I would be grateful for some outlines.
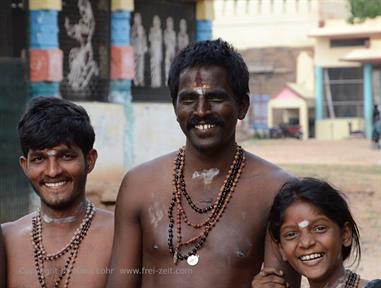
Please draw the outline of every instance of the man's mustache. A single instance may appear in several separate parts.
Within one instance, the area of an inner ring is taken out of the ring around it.
[[[219,117],[212,115],[210,115],[205,117],[199,118],[201,117],[194,116],[188,120],[187,127],[188,130],[200,124],[209,124],[223,126],[225,123],[225,121]]]

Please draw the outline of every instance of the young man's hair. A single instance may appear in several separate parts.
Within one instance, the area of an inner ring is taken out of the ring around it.
[[[249,74],[248,69],[241,55],[228,43],[220,39],[212,40],[202,41],[194,43],[180,51],[173,61],[169,73],[168,84],[173,104],[176,103],[179,85],[179,78],[181,73],[186,69],[197,67],[210,66],[217,66],[225,68],[229,85],[234,93],[237,100],[239,100],[249,93]]]
[[[269,221],[269,227],[270,233],[274,240],[279,243],[280,241],[280,231],[284,218],[284,213],[289,206],[296,201],[302,201],[313,205],[322,213],[335,223],[342,229],[347,222],[349,224],[352,230],[352,242],[350,246],[342,246],[342,256],[344,261],[350,256],[352,248],[355,255],[354,261],[359,261],[361,257],[360,238],[359,230],[346,201],[343,194],[324,181],[309,177],[305,178],[292,180],[284,184],[275,198],[270,212]]]
[[[88,115],[84,108],[73,103],[67,100],[51,97],[36,97],[31,100],[24,113],[21,117],[18,124],[18,132],[21,148],[24,156],[27,156],[29,149],[41,149],[50,148],[62,144],[79,146],[85,156],[92,149],[95,139],[95,134]]]

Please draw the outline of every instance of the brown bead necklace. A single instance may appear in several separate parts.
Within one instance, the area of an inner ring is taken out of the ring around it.
[[[209,233],[219,220],[231,198],[243,169],[245,162],[244,150],[238,144],[236,150],[233,162],[215,201],[205,208],[198,208],[187,192],[184,177],[185,152],[184,147],[180,149],[174,161],[173,183],[173,190],[171,202],[168,211],[169,222],[168,237],[168,242],[169,250],[173,258],[174,264],[177,264],[178,260],[188,260],[189,265],[196,265],[189,263],[188,257],[196,257],[197,252],[204,244]],[[204,214],[210,212],[208,216],[200,223],[192,223],[187,216],[183,207],[182,196],[184,196],[192,210],[200,214]],[[192,228],[201,230],[198,235],[186,241],[182,240],[181,229],[182,221]],[[176,225],[176,245],[173,242],[174,234],[173,230]],[[187,251],[184,255],[181,251],[183,247],[188,247]],[[173,214],[176,206],[176,224]],[[199,262],[197,258],[195,263]]]
[[[345,288],[357,288],[360,280],[360,276],[357,274],[349,270],[347,270],[346,273],[347,275],[345,283]]]
[[[68,257],[63,268],[60,272],[56,281],[55,280],[54,288],[59,287],[62,279],[66,276],[64,287],[68,288],[71,275],[78,252],[81,243],[88,231],[90,227],[96,211],[94,204],[90,202],[87,202],[86,212],[82,222],[75,232],[70,242],[59,251],[52,254],[47,254],[42,241],[42,231],[41,212],[39,209],[36,214],[32,219],[32,231],[31,235],[34,252],[34,262],[39,282],[42,288],[46,288],[46,284],[44,272],[44,261],[53,261],[58,259],[69,253]]]
[[[344,275],[334,283],[330,285],[328,283],[322,288],[331,288],[329,287],[336,288],[358,288],[358,287],[360,280],[360,276],[357,274],[349,270],[346,270]]]

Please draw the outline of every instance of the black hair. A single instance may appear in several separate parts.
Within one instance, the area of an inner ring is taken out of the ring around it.
[[[269,228],[271,236],[276,242],[280,243],[280,230],[284,220],[284,213],[289,206],[296,201],[303,201],[311,204],[316,207],[326,216],[335,223],[342,229],[347,222],[352,227],[352,244],[348,247],[342,246],[342,254],[343,260],[347,259],[353,249],[355,255],[354,260],[358,262],[361,258],[360,235],[357,225],[351,213],[343,194],[324,181],[313,178],[302,178],[300,179],[294,179],[284,184],[275,198],[270,212],[269,221]]]
[[[168,80],[168,85],[173,104],[176,103],[179,85],[179,79],[181,72],[188,68],[207,66],[219,66],[226,69],[228,82],[237,99],[239,100],[249,94],[249,74],[248,69],[241,55],[227,42],[219,38],[216,40],[209,40],[197,42],[190,45],[185,48],[176,56],[171,65]]]
[[[36,97],[29,102],[24,113],[21,117],[18,123],[18,132],[21,148],[24,156],[27,156],[29,149],[41,149],[50,148],[61,144],[76,145],[81,149],[85,156],[92,149],[95,139],[95,134],[88,115],[84,108],[67,100],[51,97]]]

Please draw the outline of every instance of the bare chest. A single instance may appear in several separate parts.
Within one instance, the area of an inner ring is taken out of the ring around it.
[[[70,253],[64,255],[58,259],[51,261],[44,261],[43,268],[43,274],[45,279],[46,287],[53,287],[57,280],[60,282],[59,287],[63,287],[67,281],[69,287],[104,287],[107,275],[111,272],[107,267],[111,248],[100,245],[88,239],[85,239],[78,250],[78,254],[75,258],[75,260],[70,268],[70,279],[68,276],[69,268],[66,264]],[[11,255],[8,259],[8,286],[18,288],[29,287],[27,288],[41,287],[35,263],[35,258],[32,245],[31,240],[26,238],[15,242],[7,248],[7,255]],[[59,280],[60,275],[64,276]]]
[[[232,197],[218,221],[208,234],[203,245],[197,252],[199,258],[200,264],[219,261],[217,262],[224,267],[239,267],[256,265],[263,260],[264,248],[265,222],[268,208],[261,205],[260,201],[249,203],[248,198],[249,191],[242,189],[237,189],[232,196]],[[165,267],[173,266],[173,255],[170,251],[168,242],[172,241],[175,246],[178,239],[176,223],[173,228],[173,236],[171,240],[169,229],[170,225],[169,209],[172,195],[169,193],[161,197],[152,197],[146,203],[141,214],[141,220],[143,231],[143,247],[144,251],[143,256],[143,266],[146,265]],[[201,223],[210,216],[210,212],[201,214],[194,211],[189,205],[185,199],[183,199],[183,206],[187,217],[193,223]],[[201,234],[203,229],[196,229],[188,225],[182,220],[181,229],[181,233],[182,241],[185,242]],[[193,197],[198,206],[203,207],[207,207],[216,195],[207,195],[204,197]],[[194,246],[190,245],[181,250],[183,254],[189,253]],[[176,216],[176,206],[172,215]]]

